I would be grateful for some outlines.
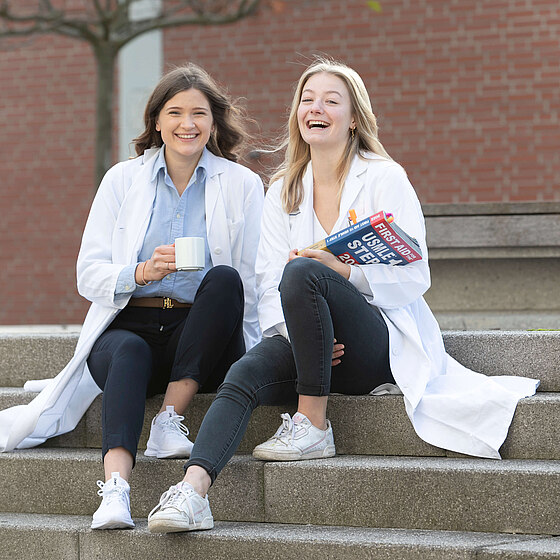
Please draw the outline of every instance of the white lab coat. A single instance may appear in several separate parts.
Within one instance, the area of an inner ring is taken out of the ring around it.
[[[488,377],[463,367],[445,352],[439,325],[422,296],[430,286],[424,219],[416,194],[401,166],[374,154],[365,154],[365,159],[355,157],[342,194],[339,217],[332,231],[337,232],[348,225],[348,212],[355,209],[358,220],[368,217],[381,210],[392,213],[397,224],[420,243],[423,259],[405,266],[374,264],[360,266],[373,295],[367,301],[380,309],[389,329],[390,361],[392,373],[403,394],[407,413],[417,434],[428,443],[457,452],[484,457],[500,458],[498,450],[505,438],[519,399],[534,394],[539,381],[513,376]],[[289,215],[283,211],[280,197],[282,181],[273,184],[266,195],[261,230],[261,239],[257,260],[257,283],[259,291],[259,318],[263,333],[275,328],[279,332],[285,332],[278,287],[290,249],[303,249],[318,240],[313,239],[313,180],[310,162],[303,178],[304,198],[299,210]],[[348,345],[352,341],[339,341]]]
[[[136,263],[150,219],[156,190],[156,182],[151,180],[159,149],[150,149],[138,158],[117,164],[107,172],[95,197],[85,229],[77,265],[78,287],[80,294],[92,302],[84,322],[74,355],[68,364],[54,379],[50,380],[36,398],[27,405],[21,405],[0,411],[0,451],[32,447],[44,442],[48,438],[73,430],[100,390],[89,373],[86,362],[93,344],[120,311],[127,305],[130,294],[115,296],[115,288],[119,274],[125,266]],[[254,265],[257,249],[264,192],[260,178],[247,168],[209,153],[205,197],[207,237],[213,265],[229,265],[238,270],[243,282],[245,299],[244,334],[247,350],[261,339],[258,323]]]

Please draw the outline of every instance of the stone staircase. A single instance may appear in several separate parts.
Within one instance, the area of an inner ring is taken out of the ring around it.
[[[541,379],[538,395],[520,402],[499,461],[466,457],[430,446],[416,436],[405,414],[401,396],[365,397],[332,396],[328,413],[333,425],[338,455],[332,459],[287,463],[268,463],[253,460],[248,452],[277,429],[282,408],[268,407],[256,410],[239,452],[221,474],[209,495],[216,525],[213,531],[168,535],[150,535],[145,518],[164,490],[181,478],[183,460],[152,460],[140,454],[131,481],[132,514],[138,526],[133,531],[90,531],[91,515],[99,503],[94,482],[103,477],[100,459],[100,398],[95,401],[74,432],[55,438],[39,448],[0,454],[0,559],[139,559],[155,557],[194,559],[300,558],[405,560],[410,559],[560,559],[560,502],[560,332],[445,332],[447,350],[464,364],[486,374],[524,375]],[[19,334],[0,334],[0,408],[26,403],[33,397],[20,388],[26,379],[52,377],[66,363],[77,340],[77,334]],[[198,395],[185,421],[195,435],[212,395]],[[141,447],[145,445],[149,421],[162,401],[156,397],[148,401]]]

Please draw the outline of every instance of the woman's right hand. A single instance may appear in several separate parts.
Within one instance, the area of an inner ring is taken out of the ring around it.
[[[142,285],[149,282],[161,280],[169,274],[177,271],[175,260],[175,248],[174,244],[157,246],[150,259],[138,265],[136,269],[135,278],[137,284]]]
[[[333,351],[332,360],[332,366],[335,366],[341,363],[341,357],[344,353],[344,345],[339,343],[338,344],[336,339],[334,339]]]

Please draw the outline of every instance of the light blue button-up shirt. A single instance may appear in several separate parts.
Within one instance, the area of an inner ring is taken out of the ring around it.
[[[152,180],[157,181],[155,198],[151,217],[140,253],[138,258],[139,262],[148,260],[157,246],[172,244],[178,236],[201,237],[205,239],[205,268],[201,271],[180,271],[169,274],[160,281],[155,281],[146,286],[140,286],[135,283],[136,264],[125,267],[118,277],[115,294],[133,293],[132,297],[170,297],[182,302],[192,303],[198,288],[205,274],[212,266],[206,231],[205,204],[205,188],[207,172],[207,152],[205,148],[184,193],[180,196],[168,173],[163,148],[160,152],[155,163]]]

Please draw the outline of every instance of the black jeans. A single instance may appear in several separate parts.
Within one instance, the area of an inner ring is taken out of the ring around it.
[[[286,264],[280,286],[282,305],[291,343],[280,336],[265,339],[246,354],[231,367],[202,423],[189,460],[184,466],[198,465],[206,470],[213,481],[237,449],[244,434],[252,412],[258,405],[276,405],[294,402],[298,394],[320,396],[334,392],[348,394],[366,394],[382,383],[394,382],[389,366],[388,329],[378,309],[370,305],[352,284],[331,269],[311,259],[301,258]],[[346,346],[340,365],[331,367],[334,337]]]
[[[244,299],[242,282],[236,270],[226,266],[218,266],[209,270],[200,285],[191,308],[156,309],[131,306],[124,308],[95,343],[88,358],[88,367],[95,381],[104,392],[102,406],[103,456],[111,448],[124,447],[135,457],[143,423],[146,397],[165,392],[168,382],[186,378],[194,378],[202,392],[214,392],[222,382],[230,366],[244,354],[245,348],[243,336],[243,317]]]

